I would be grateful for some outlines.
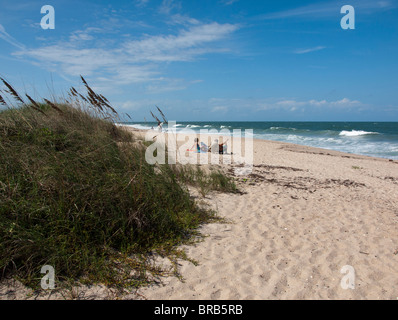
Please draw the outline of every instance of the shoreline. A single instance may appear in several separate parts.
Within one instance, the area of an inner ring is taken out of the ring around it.
[[[192,121],[181,123],[173,121],[168,124],[164,124],[164,129],[169,130],[176,130],[180,133],[186,133],[191,134],[200,132],[214,134],[225,132],[228,136],[234,130],[241,131],[244,136],[244,131],[248,130],[249,135],[261,140],[283,142],[323,149],[386,159],[398,160],[398,133],[394,122],[326,122],[317,121],[313,122],[297,121],[289,121],[285,122],[277,121],[210,121]],[[151,129],[152,124],[144,123],[139,123],[128,122],[119,124],[145,130]],[[152,129],[157,128],[155,124]]]
[[[341,151],[330,149],[316,147],[282,141],[253,138],[252,139],[253,141],[279,144],[292,151],[296,152],[309,153],[331,156],[339,156],[348,158],[365,159],[372,159],[378,161],[386,162],[390,162],[398,164],[398,159],[393,159],[381,157],[377,157],[364,155],[360,154]],[[118,124],[122,127],[128,131],[138,134],[139,137],[144,137],[147,132],[153,132],[155,136],[160,133],[155,130],[147,129],[140,129],[129,126]],[[199,136],[212,138],[216,137],[220,137],[231,138],[230,136],[211,134],[201,134],[199,133],[195,134],[177,133],[177,135],[182,135],[190,137],[194,137]],[[167,136],[167,132],[163,132],[166,136]]]

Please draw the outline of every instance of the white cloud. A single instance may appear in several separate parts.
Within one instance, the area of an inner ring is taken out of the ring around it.
[[[207,24],[199,24],[195,21],[194,25],[180,29],[176,34],[155,35],[136,40],[121,40],[110,48],[104,49],[100,39],[93,39],[93,34],[101,34],[101,28],[87,28],[83,30],[77,30],[70,35],[69,41],[33,48],[18,47],[19,51],[12,53],[16,57],[30,58],[33,63],[38,63],[43,67],[52,71],[62,72],[64,75],[77,76],[81,74],[85,76],[95,76],[98,80],[115,85],[158,81],[164,83],[148,86],[147,90],[154,92],[177,90],[185,88],[188,84],[176,83],[161,76],[160,67],[163,63],[193,61],[199,56],[209,53],[223,53],[229,50],[221,47],[219,41],[223,40],[236,30],[239,26],[228,24],[211,23]]]
[[[228,6],[233,4],[239,1],[240,0],[223,0],[221,1],[224,5],[228,5]]]
[[[58,67],[66,74],[75,76],[81,74],[91,75],[95,71],[99,69],[104,69],[114,66],[116,62],[114,53],[103,49],[80,49],[68,44],[57,44],[59,45],[46,46],[35,49],[28,49],[19,51],[13,54],[16,56],[33,58],[34,60],[38,61],[45,67]]]
[[[190,17],[186,15],[176,14],[175,14],[171,16],[170,21],[171,24],[175,24],[190,25],[196,25],[200,24],[200,21],[196,19]]]
[[[283,101],[279,101],[275,104],[278,106],[282,106],[282,107],[286,106],[290,107],[295,106],[295,107],[304,105],[306,103],[304,102],[300,102],[293,100],[281,100]]]
[[[212,108],[211,112],[219,112],[224,113],[228,111],[228,108],[225,106],[216,106]]]
[[[148,4],[149,0],[136,0],[136,6],[139,7],[144,7]]]
[[[315,106],[322,106],[327,104],[327,101],[325,100],[318,101],[316,100],[312,100],[308,101],[309,104]]]
[[[318,46],[316,47],[304,49],[298,49],[293,52],[296,54],[302,54],[318,51],[322,50],[326,48],[325,46]]]
[[[279,19],[297,17],[310,17],[315,19],[334,18],[339,15],[341,7],[347,3],[342,1],[331,0],[333,1],[325,1],[295,8],[267,14],[263,15],[257,18],[266,20]],[[396,8],[397,7],[397,3],[390,0],[381,1],[369,0],[352,0],[348,3],[353,6],[356,10],[360,10],[361,14],[373,14],[379,11],[383,11]]]
[[[89,27],[84,30],[79,30],[72,32],[72,33],[69,38],[71,42],[72,41],[86,41],[93,40],[96,38],[92,35],[96,33],[98,33],[96,34],[104,32],[104,30],[100,28],[94,27]]]
[[[26,47],[21,43],[19,42],[7,33],[4,27],[0,23],[0,39],[2,39],[9,43],[10,44],[18,48],[23,50]]]
[[[351,100],[347,98],[343,98],[343,99],[337,101],[331,102],[331,105],[338,106],[354,106],[361,105],[361,102],[356,100]]]
[[[70,36],[70,40],[73,41],[84,41],[93,40],[94,38],[93,36],[86,33],[80,32],[75,32]]]
[[[335,101],[319,100],[312,99],[307,101],[299,101],[290,99],[286,99],[273,102],[260,102],[258,110],[284,109],[294,111],[301,107],[322,107],[326,108],[341,107],[352,107],[364,105],[360,101],[356,100],[351,100],[347,98],[343,98],[343,99]]]
[[[162,14],[168,15],[169,14],[175,9],[180,9],[181,7],[181,3],[175,0],[163,0],[161,5],[159,9],[159,12]]]
[[[172,62],[173,61],[189,61],[196,55],[214,51],[211,47],[203,47],[203,45],[220,40],[233,32],[237,29],[237,25],[225,24],[212,23],[191,27],[187,30],[182,30],[178,35],[152,36],[142,40],[130,41],[123,46],[130,59],[138,61]]]
[[[152,95],[151,98],[138,100],[124,104],[125,110],[147,110],[153,106],[157,105],[171,117],[178,119],[181,115],[187,116],[187,107],[189,107],[189,113],[202,119],[221,119],[226,115],[235,119],[243,118],[249,116],[252,118],[260,115],[262,111],[275,112],[280,112],[286,114],[290,113],[315,112],[320,111],[329,112],[340,111],[338,112],[369,110],[369,105],[364,104],[359,101],[346,98],[331,101],[320,99],[313,99],[309,100],[264,98],[265,99],[233,98],[219,98],[215,97],[207,99],[193,99],[188,102],[184,99],[159,97]],[[123,105],[123,102],[113,104],[118,107]],[[395,110],[392,106],[390,110]]]

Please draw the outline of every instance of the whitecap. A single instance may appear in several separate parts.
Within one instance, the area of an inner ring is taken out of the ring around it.
[[[379,134],[376,132],[369,132],[361,130],[356,130],[348,131],[344,130],[339,133],[340,136],[347,136],[351,137],[354,136],[358,136],[372,134]]]

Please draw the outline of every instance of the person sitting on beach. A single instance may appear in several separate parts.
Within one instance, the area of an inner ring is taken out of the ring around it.
[[[210,152],[215,153],[219,153],[219,148],[218,139],[214,139],[209,149],[207,150]]]
[[[196,150],[197,151],[195,152],[200,153],[201,147],[200,149],[199,140],[200,139],[196,138],[195,137],[193,146],[188,150],[193,151],[194,151],[195,148]]]
[[[224,143],[220,145],[220,153],[223,154],[227,154],[227,141],[224,142]]]
[[[226,145],[227,141],[226,141],[221,144],[219,144],[219,154],[223,154],[226,153],[227,147]]]
[[[214,153],[224,154],[224,148],[226,152],[226,145],[227,141],[221,144],[218,143],[218,139],[214,139],[212,143],[210,149],[209,147],[208,151]]]

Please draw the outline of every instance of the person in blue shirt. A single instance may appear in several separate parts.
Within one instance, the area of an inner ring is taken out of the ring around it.
[[[192,146],[189,150],[190,151],[197,151],[195,152],[200,153],[201,147],[200,149],[199,140],[200,139],[196,138],[194,140],[194,144]]]

